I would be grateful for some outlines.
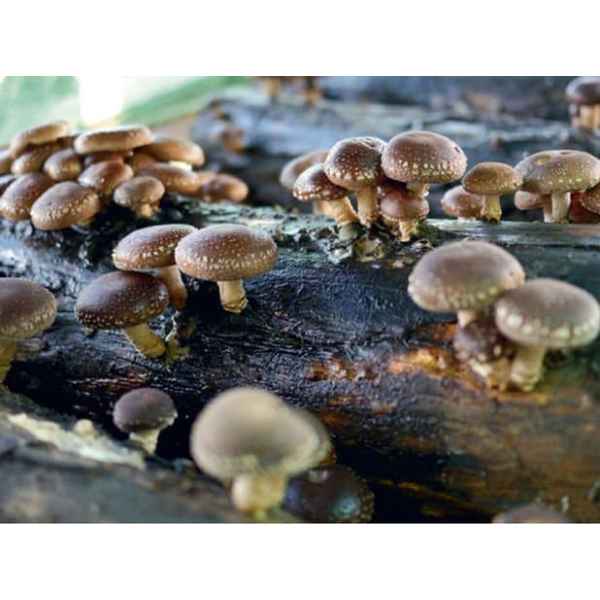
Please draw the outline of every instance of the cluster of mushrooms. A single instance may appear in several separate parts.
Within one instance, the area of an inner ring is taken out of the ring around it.
[[[160,210],[160,203],[166,193],[180,194],[207,202],[222,200],[242,202],[249,192],[244,182],[230,175],[198,170],[206,162],[202,148],[193,142],[154,134],[144,125],[131,125],[74,134],[67,121],[56,121],[19,132],[12,139],[8,147],[0,152],[0,217],[16,222],[29,220],[39,230],[53,230],[89,226],[97,215],[107,209],[111,202],[129,209],[138,217],[151,218]]]

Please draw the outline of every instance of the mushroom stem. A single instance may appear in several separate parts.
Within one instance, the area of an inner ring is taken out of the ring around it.
[[[149,358],[157,358],[163,355],[166,351],[166,347],[162,339],[152,331],[146,323],[133,326],[124,329],[125,334],[134,346],[140,353]]]
[[[238,314],[242,312],[246,307],[248,303],[243,283],[242,279],[238,280],[217,282],[219,290],[221,303],[224,310]]]
[[[467,326],[470,323],[476,320],[478,316],[477,312],[473,310],[459,310],[457,313],[457,319],[460,326],[463,327]]]
[[[500,202],[500,197],[497,195],[484,195],[483,198],[483,208],[482,213],[485,220],[497,223],[501,221],[502,214],[502,210]]]
[[[187,290],[183,282],[180,272],[176,265],[171,265],[171,266],[160,268],[157,273],[157,277],[164,282],[168,290],[171,304],[178,310],[182,310],[186,304],[188,295]]]
[[[131,442],[141,447],[147,454],[154,454],[156,449],[161,429],[152,429],[141,431],[131,433],[129,438]]]
[[[338,227],[342,227],[358,221],[358,217],[351,204],[348,198],[344,198],[328,202],[329,206],[327,212],[328,215],[335,220]]]
[[[280,505],[284,498],[287,485],[287,478],[281,474],[275,473],[261,473],[259,474],[244,474],[235,478],[231,487],[231,499],[236,509],[242,512],[251,513],[258,521],[263,517],[267,511]]]
[[[600,127],[600,105],[597,104],[593,106],[593,129],[599,129]]]
[[[0,340],[0,384],[3,383],[7,374],[10,369],[12,361],[16,353],[17,347],[16,342],[5,340]]]
[[[570,192],[555,192],[551,194],[552,204],[552,219],[554,223],[562,223],[567,221],[567,217],[570,205]]]
[[[159,205],[144,204],[134,209],[134,213],[135,213],[137,217],[148,218],[152,217],[159,211],[160,207]]]
[[[547,223],[551,223],[555,221],[553,221],[552,206],[552,201],[548,201],[543,203],[543,210],[544,222]]]
[[[587,129],[594,129],[594,107],[590,105],[580,105],[579,113],[578,126]]]
[[[419,222],[416,218],[413,220],[402,220],[398,222],[398,230],[400,234],[400,241],[405,242],[410,242],[412,236],[417,235]]]
[[[360,189],[356,193],[356,197],[358,205],[358,218],[361,224],[366,228],[370,228],[377,219],[378,215],[377,190],[375,187],[368,187]]]
[[[426,183],[416,182],[409,182],[406,186],[408,190],[417,196],[424,199],[428,196],[429,192],[430,185]]]
[[[545,347],[520,346],[513,361],[511,371],[510,380],[515,386],[524,391],[531,391],[542,376],[543,362],[546,351]]]

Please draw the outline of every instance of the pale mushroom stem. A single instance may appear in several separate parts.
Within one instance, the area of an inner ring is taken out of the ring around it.
[[[419,221],[415,219],[413,220],[403,220],[398,222],[398,228],[400,235],[400,241],[405,242],[409,242],[412,237],[416,235],[418,231]]]
[[[161,429],[153,429],[151,430],[139,431],[130,434],[130,441],[139,446],[146,452],[153,455],[156,449]]]
[[[552,219],[554,223],[561,223],[566,222],[570,204],[570,192],[556,192],[551,194],[552,202]]]
[[[594,106],[582,105],[579,111],[579,126],[586,129],[594,129]]]
[[[593,129],[599,129],[600,127],[600,104],[599,106],[598,104],[593,106],[593,116],[594,114],[593,123]]]
[[[12,361],[16,353],[17,348],[17,344],[14,342],[6,341],[2,341],[0,344],[0,384],[3,383],[7,374],[10,369]]]
[[[554,222],[553,220],[552,207],[552,203],[551,201],[547,201],[543,203],[543,208],[544,222],[546,223],[550,223]]]
[[[138,217],[149,218],[153,217],[159,210],[160,208],[159,204],[153,205],[155,204],[143,204],[135,208],[134,212]]]
[[[125,334],[134,346],[140,353],[149,358],[157,358],[163,355],[166,351],[166,347],[162,339],[152,331],[146,323],[138,324],[124,329]]]
[[[165,267],[158,270],[157,275],[165,284],[168,290],[171,304],[178,310],[182,310],[186,304],[188,296],[187,290],[183,282],[179,269],[174,265]]]
[[[515,386],[524,391],[531,391],[540,379],[542,375],[543,364],[546,348],[541,347],[522,346],[518,349],[512,365],[510,380]]]
[[[256,473],[254,474],[245,474],[235,478],[231,487],[231,499],[236,509],[242,512],[252,514],[255,519],[260,520],[264,519],[267,511],[280,505],[284,498],[287,485],[287,477],[277,473]]]
[[[406,188],[417,196],[422,198],[426,198],[429,192],[430,185],[426,183],[416,182],[408,182]]]
[[[358,207],[358,218],[361,224],[366,228],[370,228],[377,219],[378,215],[377,188],[373,187],[368,187],[357,191],[356,196]]]
[[[467,326],[470,323],[476,320],[478,316],[477,312],[473,310],[459,310],[457,313],[457,319],[460,326],[463,327]]]
[[[241,280],[226,281],[217,282],[219,290],[221,303],[224,310],[238,314],[242,312],[246,307],[248,303],[242,279]]]
[[[327,214],[326,209],[327,203],[324,202],[319,200],[317,200],[313,202],[313,214],[318,215],[325,215]]]
[[[359,221],[358,217],[351,204],[348,198],[344,198],[328,202],[329,206],[326,213],[337,222],[336,223],[340,228]]]
[[[500,202],[500,197],[496,195],[484,195],[483,198],[483,215],[486,220],[494,222],[500,222],[502,215],[502,210]]]

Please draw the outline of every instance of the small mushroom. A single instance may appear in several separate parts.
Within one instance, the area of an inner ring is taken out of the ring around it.
[[[35,282],[16,278],[1,278],[0,283],[0,384],[4,381],[16,352],[18,343],[39,334],[49,328],[54,322],[57,311],[57,303],[55,297],[47,290]]]
[[[114,249],[112,257],[115,267],[124,271],[150,271],[164,282],[169,292],[171,304],[179,310],[184,309],[187,299],[187,291],[181,277],[179,270],[175,264],[175,249],[177,245],[183,238],[197,230],[194,226],[183,224],[168,224],[148,227],[136,230],[122,239]]]
[[[110,196],[119,185],[131,179],[134,175],[133,171],[130,166],[122,162],[116,161],[101,161],[93,164],[86,168],[79,176],[78,181],[80,185],[93,189],[101,196],[106,197]]]
[[[388,142],[382,155],[382,167],[387,178],[406,183],[409,190],[424,198],[427,196],[430,184],[445,184],[461,179],[465,172],[467,165],[467,159],[461,148],[452,140],[442,135],[424,131],[410,131],[395,136]]]
[[[47,231],[64,229],[74,226],[88,226],[103,207],[102,203],[95,191],[70,181],[56,183],[40,196],[34,204],[31,210],[31,221],[36,228]]]
[[[71,130],[70,124],[66,121],[61,120],[34,127],[17,133],[12,139],[9,146],[9,151],[13,159],[18,157],[31,147],[47,144],[68,136]]]
[[[340,465],[334,465],[312,469],[290,480],[287,486],[283,507],[287,511],[307,522],[320,523],[366,523],[371,521],[374,508],[374,495],[364,481],[355,474],[350,468]]]
[[[576,191],[585,191],[600,182],[600,161],[590,154],[584,152],[572,150],[554,150],[539,152],[524,159],[515,168],[521,175],[523,179],[522,189],[533,194],[544,195],[550,194],[552,198],[552,222],[561,223],[566,221],[570,203],[570,193]]]
[[[280,185],[292,193],[295,183],[298,178],[305,170],[314,165],[323,163],[328,155],[328,150],[315,150],[296,157],[285,164],[280,171],[279,180]]]
[[[545,523],[562,524],[572,523],[572,521],[565,515],[549,507],[537,502],[517,507],[494,516],[493,523],[498,524],[541,524]]]
[[[130,441],[140,446],[149,454],[154,454],[161,431],[173,424],[178,415],[173,401],[169,395],[155,388],[140,388],[131,391],[120,397],[113,409],[113,422],[120,431],[130,434]]]
[[[168,192],[178,193],[184,195],[194,195],[198,190],[203,182],[202,178],[195,172],[167,163],[154,163],[143,168],[135,170],[137,175],[152,176],[161,181]]]
[[[263,232],[254,230],[242,225],[222,224],[209,226],[184,237],[177,246],[175,253],[175,261],[181,271],[194,278],[217,282],[222,306],[224,310],[239,314],[248,304],[243,280],[270,271],[277,261],[277,246],[269,235]]]
[[[94,330],[104,329],[113,330],[122,330],[140,353],[149,358],[161,357],[167,351],[163,340],[149,328],[148,322],[165,311],[169,303],[168,290],[163,282],[149,274],[117,271],[100,276],[83,289],[78,298],[75,311],[78,319],[84,326]]]
[[[446,215],[458,218],[460,220],[478,220],[482,219],[484,202],[482,197],[467,191],[460,185],[452,188],[445,192],[441,200],[441,207]]]
[[[324,172],[330,181],[342,188],[355,193],[358,205],[358,217],[361,224],[367,228],[371,227],[378,217],[377,187],[383,178],[381,163],[382,152],[385,148],[385,142],[379,138],[369,137],[357,137],[339,141],[331,148],[323,165]]]
[[[506,291],[521,286],[525,280],[525,273],[519,262],[510,254],[501,248],[490,243],[478,241],[461,241],[447,244],[431,251],[421,258],[410,275],[408,291],[414,302],[423,309],[433,312],[448,313],[457,313],[459,324],[464,327],[485,313],[499,295]]]
[[[11,168],[13,159],[8,149],[2,149],[0,152],[0,175],[3,175],[11,173]]]
[[[211,203],[213,202],[226,201],[237,203],[242,203],[247,197],[249,192],[247,184],[242,180],[229,174],[215,174],[200,186],[195,195],[203,201]]]
[[[288,478],[317,465],[329,451],[330,443],[326,430],[317,419],[305,411],[287,406],[281,399],[267,391],[253,388],[235,388],[221,394],[212,400],[197,417],[192,429],[190,445],[193,459],[203,471],[231,487],[231,499],[238,510],[252,513],[258,518],[266,511],[279,505],[283,501]]]
[[[162,162],[177,162],[184,163],[195,166],[202,166],[205,161],[204,153],[201,147],[197,144],[191,141],[174,138],[162,135],[156,135],[152,143],[143,147],[141,151],[149,155]]]
[[[566,96],[570,106],[573,127],[579,127],[584,129],[593,130],[600,128],[600,77],[595,76],[593,77],[579,77],[571,81],[566,88]]]
[[[45,162],[43,168],[44,172],[55,181],[76,180],[82,171],[82,165],[79,155],[71,148],[66,148],[51,155]]]
[[[106,151],[125,152],[152,143],[153,139],[152,132],[146,127],[142,125],[124,125],[118,127],[95,130],[81,134],[74,140],[74,147],[77,153],[82,154],[89,154]]]
[[[521,190],[515,192],[514,203],[517,209],[525,211],[543,209],[544,221],[548,223],[552,223],[552,199],[551,195],[541,195],[535,194]]]
[[[40,173],[31,173],[18,177],[11,183],[10,183],[0,198],[0,214],[5,218],[12,221],[20,221],[29,220],[33,204],[55,183],[47,176]]]
[[[529,281],[519,288],[508,291],[498,299],[495,305],[495,319],[496,325],[503,335],[517,345],[517,352],[512,366],[510,380],[516,387],[524,391],[531,391],[542,377],[543,362],[546,351],[579,347],[591,343],[597,336],[600,330],[600,309],[594,297],[587,292],[573,285],[556,280],[543,278]]]
[[[501,221],[502,211],[500,201],[502,195],[514,193],[522,185],[522,177],[512,166],[497,162],[483,162],[474,166],[463,178],[463,187],[468,192],[479,195],[484,199],[482,218],[489,221],[496,222]]]
[[[115,190],[113,196],[113,200],[116,204],[130,209],[139,217],[152,218],[160,209],[160,201],[163,197],[165,193],[165,188],[161,181],[153,177],[147,176],[136,176],[119,185]]]
[[[41,171],[47,159],[55,153],[61,150],[64,146],[57,142],[50,143],[31,147],[14,160],[11,166],[11,170],[13,174],[20,175]]]
[[[380,209],[382,220],[391,231],[403,242],[409,242],[412,236],[417,235],[419,222],[426,218],[429,213],[429,204],[426,199],[409,191],[405,184],[387,179],[378,186],[378,194],[380,201]]]

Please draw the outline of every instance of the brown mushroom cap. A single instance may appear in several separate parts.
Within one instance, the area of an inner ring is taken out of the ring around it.
[[[97,194],[94,190],[84,187],[75,182],[65,181],[54,185],[40,196],[31,209],[31,219],[34,226],[42,230],[57,230],[67,228],[89,220],[102,210],[102,204]]]
[[[125,162],[125,160],[130,158],[134,155],[132,151],[100,151],[84,155],[83,160],[84,168],[87,168],[93,164],[101,162],[110,161]]]
[[[428,253],[419,261],[409,277],[409,294],[420,307],[433,312],[456,312],[460,310],[479,310],[491,304],[502,292],[522,285],[525,279],[525,274],[521,265],[513,256],[501,248],[490,243],[478,241],[461,241],[447,244]]]
[[[204,164],[205,160],[205,156],[201,147],[192,141],[173,138],[161,135],[154,136],[154,141],[142,149],[145,153],[149,154],[160,161],[175,161],[184,162],[196,166],[200,166]]]
[[[244,201],[247,197],[249,192],[247,184],[242,180],[236,177],[226,174],[216,174],[202,184],[198,192],[201,199],[207,202],[227,201],[239,203]]]
[[[447,183],[461,179],[467,167],[467,159],[461,148],[452,140],[442,135],[430,132],[418,131],[412,131],[397,135],[388,142],[382,155],[382,167],[385,175],[391,179],[404,182],[437,183]]]
[[[132,178],[134,174],[130,166],[118,161],[103,161],[91,165],[82,172],[78,179],[79,184],[85,187],[92,188],[99,194],[105,196],[111,195],[115,188],[124,182]]]
[[[471,193],[485,195],[501,195],[513,193],[522,185],[522,176],[510,165],[498,162],[483,162],[474,166],[463,178],[463,186],[465,190]]]
[[[120,397],[113,409],[113,421],[116,427],[126,433],[132,433],[156,429],[163,429],[172,424],[177,416],[177,412],[173,401],[169,395],[155,388],[140,388],[131,391]]]
[[[137,175],[142,169],[155,165],[158,161],[153,157],[147,154],[140,150],[133,152],[132,156],[127,159],[128,164],[129,164]]]
[[[323,165],[324,170],[328,178],[335,184],[348,190],[357,190],[375,185],[382,179],[383,175],[381,164],[382,153],[385,148],[385,142],[379,138],[369,137],[359,137],[341,140],[331,148]]]
[[[10,174],[0,175],[0,198],[6,190],[17,178],[17,176]],[[1,209],[0,214],[1,216]]]
[[[114,265],[120,270],[131,271],[160,268],[175,265],[175,249],[177,245],[183,238],[198,230],[194,227],[186,224],[167,224],[147,227],[133,231],[121,240],[114,249],[112,257]]]
[[[381,214],[388,218],[402,220],[412,220],[425,218],[429,213],[429,203],[424,198],[412,193],[407,189],[405,184],[391,180],[387,180],[378,186],[378,195],[380,202],[380,208]]]
[[[463,327],[458,327],[453,339],[453,346],[456,356],[463,362],[473,359],[483,363],[494,361],[513,352],[513,346],[500,332],[496,326],[493,318],[482,318],[473,321]]]
[[[82,165],[78,154],[71,148],[67,148],[54,153],[44,162],[44,172],[55,181],[60,181],[76,179],[82,171]]]
[[[566,96],[569,103],[581,105],[589,105],[600,104],[600,77],[595,76],[593,77],[579,77],[568,83],[566,90]]]
[[[323,163],[327,156],[329,150],[316,150],[304,154],[295,158],[284,165],[280,173],[279,180],[280,184],[285,188],[290,191],[294,190],[294,185],[299,176],[307,169],[313,165]]]
[[[236,388],[220,394],[207,405],[195,421],[191,436],[191,452],[196,463],[207,473],[221,480],[229,480],[243,474],[273,472],[291,476],[318,464],[330,449],[329,437],[321,423],[308,412],[288,406],[276,396],[264,390],[252,388]]]
[[[14,174],[19,175],[40,171],[47,159],[55,153],[64,148],[62,144],[58,142],[52,142],[50,143],[32,147],[24,152],[12,162],[11,170]]]
[[[169,296],[168,291],[164,283],[158,279],[147,274],[130,272],[116,271],[99,277],[93,281],[80,293],[75,309],[77,318],[84,326],[94,329],[122,329],[145,323],[163,313],[169,304]]]
[[[166,163],[155,163],[137,170],[135,174],[155,177],[162,182],[167,191],[182,194],[193,194],[197,192],[203,182],[202,178],[195,172],[173,165]]]
[[[158,203],[165,193],[165,188],[161,181],[153,177],[147,176],[136,176],[121,184],[114,190],[113,201],[118,205],[133,209],[140,207],[145,204],[152,205]]]
[[[7,219],[14,221],[29,220],[33,204],[50,188],[55,184],[47,175],[40,173],[30,173],[17,178],[9,185],[0,198],[0,213]]]
[[[573,150],[550,150],[536,153],[522,160],[515,168],[523,178],[522,189],[531,193],[544,195],[559,192],[582,191],[594,186],[600,182],[600,161],[589,153]]]
[[[176,263],[180,270],[193,277],[210,281],[232,281],[252,277],[271,270],[277,261],[277,247],[272,238],[264,232],[254,230],[242,225],[223,224],[213,225],[197,231],[187,236],[178,244],[175,254]]]
[[[478,195],[468,192],[461,186],[455,186],[446,192],[441,199],[441,206],[444,212],[448,215],[460,218],[471,218],[477,219],[482,217],[483,199]]]
[[[545,202],[551,202],[550,196],[538,195],[520,190],[515,193],[514,202],[516,207],[521,210],[527,210],[540,209],[544,207]]]
[[[0,283],[0,339],[15,341],[23,340],[34,336],[49,328],[55,320],[57,309],[57,303],[53,294],[35,282],[16,278],[1,278]]]
[[[69,135],[70,131],[70,124],[66,121],[60,120],[31,128],[18,133],[13,137],[10,143],[9,150],[13,158],[17,158],[30,146],[35,146],[52,142]]]
[[[509,339],[525,346],[533,346],[556,349],[581,346],[589,343],[597,336],[600,329],[600,309],[596,300],[591,294],[573,285],[557,280],[540,278],[528,281],[519,288],[507,292],[495,303],[495,318],[498,329]]]
[[[0,152],[0,175],[11,173],[11,167],[13,159],[8,149],[2,149]]]
[[[348,191],[330,181],[325,172],[322,164],[315,164],[304,171],[296,180],[293,190],[294,197],[301,201],[333,201],[342,199],[348,196]]]
[[[75,150],[80,154],[88,154],[103,151],[115,151],[119,152],[131,150],[138,147],[150,144],[153,140],[152,132],[146,127],[142,125],[124,125],[117,127],[104,129],[100,129],[82,134],[77,137],[74,143]]]

